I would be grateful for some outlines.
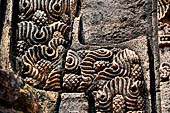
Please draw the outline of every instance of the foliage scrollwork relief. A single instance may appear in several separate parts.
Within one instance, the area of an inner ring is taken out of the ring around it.
[[[91,94],[94,96],[95,104],[96,111],[100,111],[118,113],[122,113],[126,112],[131,113],[141,113],[144,109],[144,85],[142,69],[139,56],[134,51],[127,48],[123,49],[119,48],[114,48],[110,49],[106,48],[101,48],[93,50],[81,50],[75,51],[69,48],[71,41],[70,33],[72,28],[71,24],[74,19],[76,15],[77,4],[78,0],[20,0],[19,3],[20,14],[19,15],[20,22],[18,23],[17,36],[17,48],[18,56],[17,54],[18,65],[20,65],[20,68],[18,72],[23,77],[26,82],[34,87],[46,90],[50,90],[60,92],[84,92],[87,94]]]

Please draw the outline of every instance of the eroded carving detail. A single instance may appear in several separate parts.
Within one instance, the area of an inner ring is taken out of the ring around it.
[[[170,76],[170,64],[166,62],[165,62],[161,64],[160,67],[160,75],[161,81],[168,81]]]
[[[166,17],[169,10],[170,1],[168,0],[158,0],[158,9],[159,7],[158,12],[158,19],[160,20]]]
[[[158,33],[159,37],[159,45],[160,47],[165,46],[169,46],[170,44],[170,25],[166,23],[162,23],[160,22],[158,27],[159,29]]]
[[[125,100],[123,96],[121,95],[117,95],[112,99],[112,103],[113,111],[115,111],[115,113],[124,113],[125,111]]]
[[[170,15],[170,6],[169,8],[170,4],[170,1],[168,0],[159,0],[158,3],[158,27],[159,31],[158,29],[159,41],[159,45],[160,47],[165,46],[169,46],[170,44],[170,26],[169,28],[170,21],[170,17],[169,19]]]

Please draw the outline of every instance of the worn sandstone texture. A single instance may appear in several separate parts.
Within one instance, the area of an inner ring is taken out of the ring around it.
[[[61,95],[61,101],[59,109],[59,113],[88,113],[89,109],[88,102],[87,98],[89,98],[83,93],[64,93],[62,94]]]
[[[0,69],[0,77],[1,85],[0,102],[0,108],[2,113],[4,111],[6,113],[7,111],[10,112],[14,111],[18,112],[19,111],[23,113],[26,112],[26,113],[30,112],[35,113],[39,113],[40,111],[40,106],[38,104],[38,99],[33,92],[32,88],[23,82],[22,78],[21,78],[13,73],[6,70]]]
[[[6,1],[2,2],[1,7],[2,5],[0,13],[0,33],[1,31],[0,36],[1,36],[0,41],[0,64],[4,66],[4,68],[12,70],[11,69],[11,64],[12,66],[10,59],[10,45],[12,37],[12,20],[13,16],[12,18],[13,10],[13,1],[11,0],[4,0]]]
[[[0,76],[2,90],[4,90],[0,96],[3,101],[7,101],[7,105],[0,101],[0,108],[2,112],[47,113],[134,113],[152,113],[160,112],[159,93],[159,75],[157,72],[159,62],[156,56],[158,55],[156,36],[152,31],[156,32],[156,22],[152,20],[156,17],[156,12],[152,7],[156,5],[155,2],[146,0],[70,0],[19,0],[17,3],[12,0],[7,0],[3,9],[6,13],[0,13],[6,17],[1,23],[3,27],[0,39],[0,62],[2,66],[2,73],[10,76]],[[10,69],[13,74],[7,73]],[[22,86],[18,85],[21,81]]]
[[[12,72],[2,69],[0,69],[0,91],[1,89],[0,96],[0,111],[3,113],[15,113],[13,112],[19,113],[17,112],[24,113],[50,113],[55,111],[56,103],[57,105],[58,94],[57,92],[47,91],[46,91],[35,89],[24,83],[23,79],[19,76],[16,75]]]
[[[56,109],[56,107],[58,103],[57,101],[58,101],[59,96],[58,92],[48,91],[41,90],[35,89],[34,90],[34,91],[36,95],[39,100],[39,105],[42,107],[40,108],[42,113],[53,113],[54,111],[57,112]]]
[[[82,12],[81,22],[80,33],[80,41],[82,44],[99,45],[103,46],[105,44],[111,44],[118,43],[130,40],[142,35],[149,33],[148,28],[150,25],[149,21],[150,11],[151,2],[146,0],[109,0],[105,1],[101,0],[94,1],[96,0],[85,0],[83,3],[81,12]]]

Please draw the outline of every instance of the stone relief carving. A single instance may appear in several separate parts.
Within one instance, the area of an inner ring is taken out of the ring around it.
[[[170,64],[166,62],[165,62],[161,64],[160,67],[160,75],[161,81],[168,81],[170,76]]]
[[[169,5],[170,1],[168,0],[158,0],[158,9],[159,7],[158,12],[158,20],[162,20],[163,19],[168,15],[169,11],[169,7],[170,3]]]
[[[158,19],[158,40],[159,46],[160,66],[159,70],[160,74],[160,90],[161,108],[161,112],[169,112],[168,110],[170,107],[168,102],[169,102],[167,98],[170,96],[168,96],[170,93],[169,89],[169,85],[170,67],[169,56],[170,38],[170,0],[158,0]]]
[[[36,87],[50,90],[54,90],[58,91],[62,89],[60,87],[61,77],[63,72],[60,72],[63,64],[63,58],[66,53],[68,47],[70,27],[70,19],[74,17],[76,13],[76,0],[55,0],[57,1],[51,0],[19,0],[19,16],[20,22],[18,23],[17,36],[17,43],[18,57],[17,55],[18,64],[22,67],[19,69],[19,73],[24,76],[26,76],[25,81],[31,84]]]
[[[118,113],[122,113],[126,112],[131,113],[141,113],[144,109],[144,101],[143,92],[144,88],[143,75],[139,57],[135,52],[129,49],[125,49],[115,48],[110,49],[102,48],[94,50],[83,50],[75,51],[68,48],[71,42],[70,31],[71,33],[71,22],[73,21],[76,14],[76,0],[20,0],[19,5],[20,13],[19,17],[21,21],[18,23],[17,46],[18,54],[17,59],[19,67],[18,71],[23,77],[26,82],[36,88],[55,91],[60,92],[85,92],[94,96],[95,104],[96,111],[100,111]]]
[[[170,25],[166,23],[159,22],[158,31],[159,29],[158,33],[159,37],[159,45],[160,47],[169,46],[170,44]]]
[[[169,48],[170,44],[170,20],[169,16],[170,12],[170,2],[169,0],[165,1],[167,0],[159,0],[158,5],[159,3],[158,8],[158,12],[159,10],[158,14],[159,18],[158,19],[158,30],[159,42],[159,46],[162,47],[168,46]],[[164,82],[169,80],[170,70],[170,66],[169,62],[162,62],[160,66],[160,74],[161,82]],[[163,50],[164,48],[159,49],[161,50],[161,49]],[[162,54],[163,56],[163,53]]]
[[[170,21],[170,17],[169,19],[170,13],[170,6],[169,8],[170,4],[170,1],[168,0],[159,0],[158,3],[158,27],[159,41],[159,45],[160,47],[165,46],[169,46],[170,44],[169,39],[170,41],[169,36],[170,38],[170,26],[169,28]]]

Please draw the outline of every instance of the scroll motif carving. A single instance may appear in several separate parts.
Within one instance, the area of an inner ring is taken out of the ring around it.
[[[26,82],[36,87],[45,89],[50,90],[61,91],[62,74],[61,69],[64,63],[64,57],[69,46],[69,40],[70,25],[72,20],[75,16],[77,1],[63,0],[19,0],[19,16],[20,22],[18,23],[17,36],[17,50],[18,54],[17,59],[17,64],[21,67],[18,72],[24,77]]]
[[[33,17],[35,11],[40,10],[47,12],[48,17],[53,20],[56,21],[58,21],[58,17],[60,17],[64,15],[64,14],[67,15],[69,14],[69,8],[70,0],[54,0],[56,1],[52,0],[20,0],[19,4],[19,8],[21,13],[20,18],[22,20],[26,20],[32,18],[32,15]]]
[[[168,81],[170,76],[170,64],[166,62],[165,62],[161,64],[160,67],[160,75],[161,81]]]
[[[53,35],[54,31],[58,31],[62,33],[63,34],[65,34],[66,31],[68,31],[68,28],[66,24],[60,22],[56,22],[48,26],[42,27],[41,27],[40,31],[38,27],[39,26],[34,25],[34,23],[25,21],[23,22],[22,22],[18,24],[18,28],[19,40],[26,40],[29,45],[31,46],[37,44],[45,44],[49,42],[53,37]]]
[[[134,113],[139,113],[143,110],[144,106],[143,90],[144,88],[143,83],[142,70],[139,57],[135,52],[129,49],[112,48],[112,49],[103,48],[92,50],[83,50],[75,51],[70,49],[69,47],[71,43],[71,36],[72,20],[76,16],[77,8],[76,4],[77,0],[20,0],[19,2],[20,16],[19,14],[20,22],[18,23],[17,46],[17,62],[20,68],[18,72],[23,77],[26,82],[34,87],[46,90],[50,90],[60,92],[84,92],[88,94],[92,94],[94,96],[95,104],[96,111],[110,112],[117,113],[125,112]]]
[[[142,86],[141,81],[133,81],[131,78],[127,77],[116,77],[116,78],[109,81],[103,86],[103,88],[94,93],[95,95],[95,104],[96,108],[100,111],[111,111],[112,109],[116,111],[121,108],[123,109],[120,111],[124,111],[123,103],[120,103],[122,107],[116,108],[116,105],[114,103],[116,103],[116,99],[118,104],[120,100],[119,101],[118,97],[121,97],[122,102],[124,101],[125,106],[126,104],[126,109],[131,110],[142,110],[144,105],[143,106],[144,101],[142,97],[142,92],[140,88],[142,88]],[[113,108],[110,107],[112,103],[113,104]]]
[[[129,111],[126,113],[145,113],[142,111]]]
[[[138,56],[134,51],[127,49],[123,49],[123,50],[115,48],[111,50],[107,49],[98,49],[93,51],[89,51],[84,55],[83,56],[81,61],[79,55],[72,51],[71,49],[70,52],[74,53],[70,60],[66,60],[66,63],[73,64],[71,69],[75,69],[76,71],[65,70],[65,73],[73,73],[71,74],[64,74],[63,85],[64,90],[69,92],[76,91],[80,92],[84,91],[87,93],[91,93],[94,95],[95,103],[95,107],[97,111],[103,111],[107,112],[110,111],[114,111],[115,113],[119,113],[119,111],[123,112],[124,111],[136,111],[138,112],[143,110],[144,106],[143,90],[144,88],[142,77],[142,69],[140,65],[140,60]],[[66,59],[70,58],[70,53],[69,53]]]
[[[58,91],[58,92],[61,91],[61,73],[59,73],[57,69],[55,69],[51,71],[47,80],[46,83],[45,89],[49,90]]]
[[[95,77],[96,76],[94,76],[97,71],[94,67],[97,67],[95,66],[94,66],[96,62],[97,61],[106,60],[112,57],[112,52],[106,49],[100,49],[98,50],[89,52],[82,61],[80,65],[82,77],[82,79],[83,80],[80,84],[80,86],[78,90],[80,90],[81,91],[86,89],[93,81]]]
[[[66,71],[72,72],[79,71],[77,70],[81,67],[79,65],[81,60],[79,56],[78,57],[77,53],[71,50],[68,50],[66,59],[65,68]]]
[[[158,19],[160,20],[166,17],[167,13],[170,13],[168,12],[169,10],[170,1],[168,0],[158,0],[158,8],[159,6],[158,12],[159,10],[158,15]]]

